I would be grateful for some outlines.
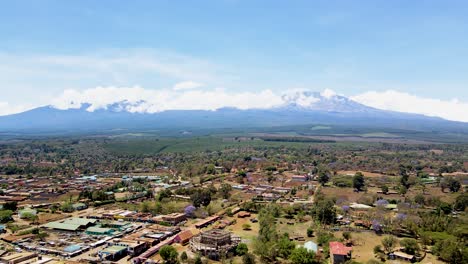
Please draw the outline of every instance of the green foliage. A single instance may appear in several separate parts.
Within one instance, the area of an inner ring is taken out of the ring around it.
[[[384,185],[382,187],[381,185],[381,190],[383,194],[387,194],[389,191],[389,190],[388,186]]]
[[[330,232],[323,231],[319,231],[317,234],[317,242],[319,246],[323,246],[328,245],[329,242],[335,239],[334,234]]]
[[[415,255],[420,249],[418,244],[416,240],[411,238],[405,238],[400,241],[400,246],[404,247],[403,248],[403,251],[409,254]]]
[[[236,248],[236,250],[235,250],[237,255],[242,256],[248,253],[248,249],[247,244],[243,243],[239,243]]]
[[[243,264],[254,264],[256,263],[255,258],[256,257],[252,254],[248,253],[244,255],[243,254],[242,260]]]
[[[6,223],[12,220],[13,220],[12,215],[13,215],[13,211],[9,210],[1,210],[0,213],[0,223]]]
[[[319,222],[323,224],[331,224],[335,222],[336,216],[336,208],[333,206],[335,205],[333,200],[329,199],[321,199],[316,202],[312,208],[311,213],[312,216]]]
[[[5,202],[3,205],[3,210],[9,210],[15,212],[17,209],[17,203],[16,201],[12,201],[10,202]]]
[[[161,257],[164,261],[164,263],[170,264],[174,264],[178,263],[178,254],[177,250],[173,247],[169,245],[165,245],[167,246],[163,246],[159,251],[159,253]]]
[[[232,186],[230,184],[224,183],[222,184],[221,185],[220,190],[219,190],[221,194],[224,199],[228,199],[230,197],[230,193],[232,190]]]
[[[396,246],[398,242],[396,238],[392,236],[386,236],[388,237],[384,237],[381,241],[385,251],[388,253],[394,252],[393,251],[394,247]]]
[[[457,196],[456,200],[454,204],[454,209],[458,211],[465,211],[465,210],[468,206],[468,193],[463,193],[458,196]]]
[[[286,233],[280,237],[280,238],[277,243],[278,256],[284,259],[287,259],[295,247],[295,243],[289,239],[289,235]]]
[[[182,262],[186,262],[188,260],[188,256],[186,252],[184,251],[183,251],[180,256],[180,258]]]
[[[443,260],[447,262],[452,264],[461,263],[468,263],[468,256],[466,246],[464,243],[455,239],[450,239],[448,240],[441,240],[433,247],[433,251]]]
[[[360,191],[364,188],[365,184],[365,182],[364,175],[360,172],[356,172],[356,173],[353,178],[353,188],[354,188],[359,191]]]
[[[308,237],[312,237],[314,233],[314,232],[313,228],[309,227],[308,229],[307,227],[307,235]]]
[[[316,260],[314,251],[310,251],[303,247],[298,247],[293,250],[289,258],[292,264],[319,264],[320,262]]]
[[[211,191],[208,189],[198,189],[191,195],[191,199],[194,206],[198,208],[199,207],[202,205],[204,206],[208,206],[210,204],[211,200]]]
[[[197,254],[196,258],[195,256],[194,264],[203,264],[202,261],[201,257],[199,257],[201,256]]]

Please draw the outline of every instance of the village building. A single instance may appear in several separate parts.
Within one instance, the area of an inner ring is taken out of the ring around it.
[[[193,252],[199,253],[212,259],[218,259],[221,253],[226,253],[236,248],[240,242],[241,238],[227,231],[219,230],[212,229],[204,232],[194,237],[190,241],[190,247]]]
[[[344,263],[349,260],[351,259],[351,255],[352,247],[348,247],[343,244],[344,243],[334,241],[329,243],[330,253],[330,258],[331,264],[337,264]]]

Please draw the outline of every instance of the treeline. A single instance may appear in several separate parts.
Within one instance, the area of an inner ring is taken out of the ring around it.
[[[324,140],[311,138],[303,137],[260,137],[263,141],[282,142],[295,142],[314,143],[336,143],[336,141],[332,140]]]

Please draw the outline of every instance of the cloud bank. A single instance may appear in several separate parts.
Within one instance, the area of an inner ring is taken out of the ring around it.
[[[269,90],[246,92],[232,92],[222,88],[208,89],[201,83],[193,81],[184,81],[176,84],[170,88],[162,89],[148,89],[137,86],[133,87],[98,87],[84,90],[70,89],[64,90],[61,94],[50,100],[50,105],[59,109],[77,109],[82,107],[86,104],[86,111],[92,111],[114,107],[117,102],[121,110],[137,113],[155,113],[167,110],[214,110],[225,107],[232,107],[242,109],[266,109],[281,106],[293,101],[298,105],[305,107],[309,106],[319,101],[319,99],[291,89],[280,93]],[[393,90],[382,91],[382,92],[371,91],[349,97],[350,99],[362,104],[379,109],[420,114],[438,117],[454,121],[468,122],[468,102],[463,102],[457,99],[445,100],[426,98]],[[32,108],[21,105],[13,105],[6,102],[0,102],[0,115],[6,115],[20,112]],[[327,100],[338,94],[328,88],[319,94]]]
[[[381,91],[383,92],[369,91],[349,98],[353,100],[368,106],[380,109],[411,113],[421,114],[429,116],[441,117],[448,120],[457,121],[468,122],[468,102],[462,102],[458,99],[444,100],[420,97],[406,93],[393,90]]]

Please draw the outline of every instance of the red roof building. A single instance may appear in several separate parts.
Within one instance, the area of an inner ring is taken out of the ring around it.
[[[329,243],[330,253],[331,264],[338,264],[343,263],[350,259],[351,259],[351,255],[352,247],[348,247],[343,244],[344,243],[334,241]]]

